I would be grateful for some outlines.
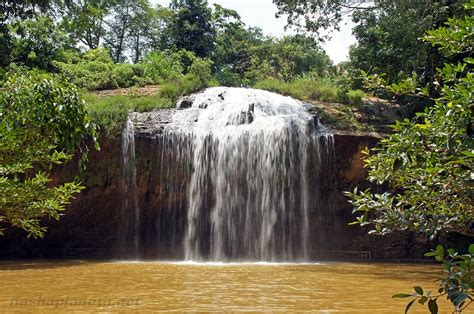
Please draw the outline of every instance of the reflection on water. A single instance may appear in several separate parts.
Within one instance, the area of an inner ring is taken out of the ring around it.
[[[95,263],[78,261],[74,262],[0,262],[0,312],[22,311],[43,312],[140,311],[164,311],[168,310],[187,311],[304,311],[309,310],[330,313],[368,313],[402,313],[406,300],[390,299],[394,293],[411,291],[415,284],[433,288],[433,280],[437,278],[438,267],[434,265],[328,263],[322,264],[201,264],[189,262],[176,263],[140,262]],[[414,309],[424,309],[420,305]],[[445,303],[442,308],[449,309]]]

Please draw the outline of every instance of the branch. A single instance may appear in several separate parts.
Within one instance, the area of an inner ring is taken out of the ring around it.
[[[354,10],[375,10],[380,8],[379,6],[363,7],[359,6],[361,5],[354,6],[343,4],[341,2],[340,6],[341,6],[348,9]]]

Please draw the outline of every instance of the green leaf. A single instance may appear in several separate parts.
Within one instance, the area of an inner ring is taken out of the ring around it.
[[[470,245],[468,250],[471,255],[474,255],[474,243]]]
[[[402,293],[403,294],[396,294],[391,297],[394,298],[404,298],[411,297],[414,295],[410,294],[406,294]]]
[[[425,293],[424,292],[422,288],[418,286],[415,286],[414,289],[417,294],[421,296]]]
[[[403,164],[403,163],[402,159],[398,158],[397,157],[394,161],[393,166],[393,170],[396,171],[402,168]]]
[[[437,314],[438,312],[438,307],[436,299],[430,299],[428,302],[428,309],[429,309],[431,314]]]
[[[418,302],[419,303],[422,305],[424,305],[428,300],[429,299],[425,296],[424,296],[420,298]]]
[[[405,314],[407,314],[409,310],[412,306],[416,300],[417,299],[414,299],[408,303],[405,309]]]
[[[441,245],[437,245],[436,249],[436,253],[439,255],[444,255],[444,247]]]

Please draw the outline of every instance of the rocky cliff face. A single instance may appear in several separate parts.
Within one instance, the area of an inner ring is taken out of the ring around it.
[[[121,253],[116,250],[122,221],[121,212],[123,193],[121,178],[121,140],[102,138],[101,143],[101,152],[91,152],[88,170],[83,176],[87,188],[71,203],[61,220],[45,222],[49,228],[45,239],[27,239],[22,231],[11,230],[6,237],[0,238],[0,257],[60,257],[65,254],[74,257],[113,257]],[[328,188],[322,195],[327,199],[328,209],[323,212],[312,212],[310,220],[311,239],[313,259],[326,258],[330,259],[363,258],[370,257],[380,259],[421,258],[424,245],[424,239],[418,239],[412,234],[402,233],[384,237],[369,236],[364,228],[347,225],[355,218],[351,213],[351,207],[342,192],[357,186],[369,186],[365,181],[366,174],[361,159],[361,150],[366,147],[373,147],[379,140],[371,136],[361,135],[335,134],[334,138],[336,162],[336,190]],[[138,175],[137,180],[139,205],[141,212],[141,232],[144,243],[143,258],[182,259],[184,254],[180,244],[183,240],[184,234],[179,232],[170,232],[171,229],[182,230],[186,217],[186,194],[188,182],[189,169],[178,162],[162,165],[157,157],[163,154],[162,147],[145,134],[137,134],[136,142]],[[71,175],[76,169],[72,165],[60,170],[60,175],[64,178]],[[157,235],[153,238],[145,238],[151,234]],[[179,236],[173,239],[169,238],[172,234]]]
[[[101,151],[91,151],[87,172],[81,175],[86,188],[69,206],[61,220],[45,222],[50,229],[44,239],[27,239],[22,231],[10,230],[6,237],[0,238],[0,258],[24,257],[116,257],[124,253],[117,247],[123,232],[124,217],[122,212],[124,195],[122,176],[122,144],[120,139],[101,138]],[[342,193],[357,186],[367,187],[361,152],[366,147],[373,147],[380,139],[373,134],[358,134],[334,131],[334,169],[323,169],[315,174],[326,178],[318,191],[325,205],[323,210],[311,211],[309,219],[311,249],[310,254],[311,259],[391,259],[420,258],[426,249],[426,241],[409,233],[399,233],[384,237],[369,236],[364,228],[348,225],[355,218],[351,213],[351,207]],[[155,138],[163,129],[177,109],[172,109],[141,115],[135,119],[135,142],[137,177],[137,199],[140,210],[140,226],[141,258],[183,259],[184,226],[187,218],[187,194],[191,169],[190,165],[171,155],[166,143]],[[77,171],[74,164],[57,170],[58,177],[69,179]],[[188,98],[180,102],[180,106],[187,106],[192,100]]]

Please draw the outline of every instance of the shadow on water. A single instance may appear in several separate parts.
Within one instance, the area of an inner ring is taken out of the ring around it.
[[[361,274],[375,278],[384,279],[391,279],[395,276],[401,279],[408,279],[414,276],[419,277],[429,277],[441,272],[438,265],[434,264],[424,264],[425,267],[420,268],[420,264],[400,263],[384,263],[376,262],[372,263],[342,262],[321,262],[323,263],[311,264],[303,263],[285,264],[273,263],[268,265],[262,264],[248,264],[249,266],[268,267],[282,266],[288,271],[300,273],[303,272],[311,273],[316,271],[329,273],[335,271],[342,275],[356,275]],[[46,260],[0,260],[0,274],[4,271],[39,270],[45,270],[76,267],[97,264],[111,263],[164,264],[169,264],[169,262],[157,260],[145,260],[141,261],[131,260],[90,259],[78,260]],[[244,263],[218,263],[217,266],[228,266],[241,267],[247,265]],[[174,262],[170,263],[179,266],[181,262]],[[188,264],[184,262],[186,266],[193,266],[193,264]],[[204,264],[208,266],[214,266],[211,264]]]
[[[359,262],[324,262],[317,265],[318,269],[317,272],[326,272],[329,274],[336,271],[339,275],[349,276],[353,275],[354,276],[360,275],[367,277],[378,279],[403,279],[424,278],[429,278],[436,274],[443,275],[439,265],[430,263],[426,264],[414,263],[395,263],[375,262],[371,263]],[[292,272],[304,272],[311,273],[316,271],[314,268],[307,268],[299,267],[299,265],[292,265],[286,268],[286,269]]]
[[[11,261],[5,260],[7,261],[0,261],[0,273],[3,271],[33,270],[41,270],[65,268],[80,266],[89,265],[95,263],[102,263],[98,261],[80,260],[19,260]]]

